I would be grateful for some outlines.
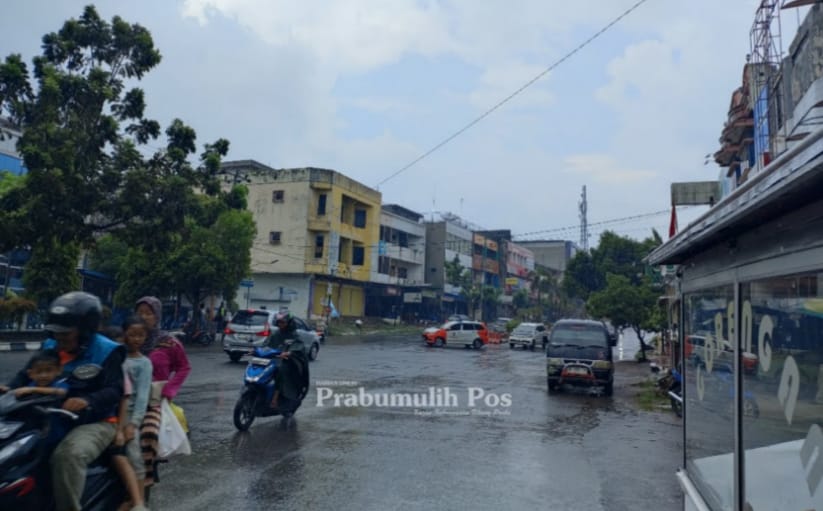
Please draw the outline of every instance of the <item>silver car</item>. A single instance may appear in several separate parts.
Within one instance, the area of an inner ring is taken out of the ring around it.
[[[548,341],[548,333],[545,325],[538,323],[520,323],[509,336],[509,344],[512,349],[519,345],[523,346],[523,349],[528,349],[535,350],[536,345],[540,344],[544,350]]]
[[[238,362],[243,356],[248,354],[255,348],[267,345],[270,337],[276,330],[275,320],[276,312],[264,309],[239,310],[228,323],[224,332],[223,349],[227,354],[232,362]],[[294,319],[299,337],[309,351],[308,356],[309,360],[316,360],[319,353],[320,345],[319,336],[315,330],[309,328],[302,319],[295,317]]]

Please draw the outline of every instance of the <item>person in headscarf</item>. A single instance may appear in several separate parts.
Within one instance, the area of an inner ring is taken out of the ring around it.
[[[158,437],[161,421],[161,400],[165,398],[172,402],[191,370],[184,348],[175,337],[160,329],[162,314],[162,304],[156,297],[146,296],[138,300],[135,305],[135,313],[141,317],[149,328],[149,334],[142,348],[142,352],[149,358],[153,366],[151,399],[141,427],[141,445],[146,472],[145,487],[150,488],[155,481],[158,452]]]

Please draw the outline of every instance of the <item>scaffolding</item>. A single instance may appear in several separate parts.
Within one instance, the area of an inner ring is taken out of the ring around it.
[[[750,50],[748,70],[751,74],[750,85],[751,89],[750,97],[753,102],[754,122],[754,144],[756,167],[761,170],[778,154],[785,149],[785,133],[782,137],[777,134],[784,127],[784,87],[782,81],[781,64],[783,56],[782,39],[782,26],[780,18],[781,2],[777,0],[762,0],[756,11],[754,20],[750,33]]]

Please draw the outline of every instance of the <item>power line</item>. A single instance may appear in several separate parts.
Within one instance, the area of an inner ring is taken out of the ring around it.
[[[670,213],[669,209],[652,212],[613,219],[592,223],[588,223],[588,227],[605,225],[609,224],[622,223],[634,220],[657,216]],[[551,233],[576,230],[580,228],[580,224],[563,227],[529,232],[525,233],[514,234],[511,236],[521,238],[527,236],[531,236],[541,234]]]
[[[477,124],[492,113],[518,95],[530,86],[587,46],[604,33],[643,4],[649,0],[640,0],[601,29],[526,83],[518,89],[473,120],[417,158],[378,183],[377,188],[407,170],[456,138]]]

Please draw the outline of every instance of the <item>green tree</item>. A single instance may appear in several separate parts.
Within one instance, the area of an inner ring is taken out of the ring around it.
[[[655,327],[655,311],[659,309],[656,305],[658,296],[648,280],[644,280],[637,284],[632,283],[628,277],[621,275],[610,274],[606,276],[607,284],[603,290],[592,293],[587,302],[587,311],[593,317],[603,319],[609,319],[614,326],[619,329],[630,328],[637,334],[641,345],[641,361],[647,360],[646,352],[649,348],[645,341],[646,329]]]
[[[234,192],[221,192],[216,176],[222,156],[228,152],[228,142],[222,139],[205,146],[195,167],[189,161],[196,151],[196,132],[176,118],[165,131],[166,145],[148,158],[144,157],[140,147],[160,137],[160,124],[144,116],[145,103],[143,90],[132,86],[162,60],[148,30],[115,16],[110,23],[100,18],[94,7],[88,5],[79,19],[67,20],[59,31],[43,36],[42,54],[34,58],[32,73],[20,55],[10,55],[0,65],[0,113],[23,131],[17,146],[29,172],[21,186],[14,186],[0,197],[0,250],[29,245],[35,252],[25,271],[33,293],[41,298],[75,284],[76,250],[92,247],[102,233],[117,232],[120,239],[136,249],[127,257],[135,265],[139,257],[151,257],[173,249],[191,214],[210,216],[213,222],[221,211],[196,210],[195,188],[208,196],[236,198]]]
[[[598,268],[592,255],[584,251],[580,251],[573,256],[566,268],[563,280],[563,289],[566,295],[573,298],[578,298],[583,300],[587,300],[590,294],[605,288],[605,274]]]
[[[515,309],[518,311],[528,308],[530,304],[529,295],[528,291],[525,289],[518,289],[513,295],[512,299],[512,303]]]
[[[53,299],[68,291],[78,289],[80,284],[79,275],[76,271],[81,253],[80,246],[75,242],[53,238],[43,239],[33,248],[29,262],[23,275],[23,283],[26,289],[26,294],[36,300],[40,305],[44,306]]]

